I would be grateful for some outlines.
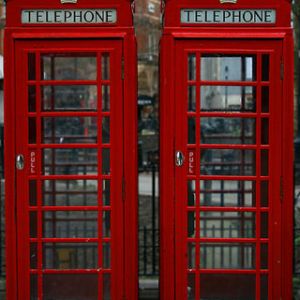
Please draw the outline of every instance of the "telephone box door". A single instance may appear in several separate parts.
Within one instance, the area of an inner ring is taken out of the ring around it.
[[[122,42],[117,40],[70,40],[64,41],[16,41],[16,128],[17,178],[16,182],[17,218],[18,281],[17,285],[18,299],[71,300],[121,299],[123,295],[124,236],[122,182],[123,170],[123,109],[122,76]]]
[[[280,196],[281,176],[281,58],[282,45],[280,41],[262,40],[218,40],[176,41],[176,60],[178,64],[175,85],[177,89],[175,103],[175,249],[175,299],[233,299],[237,300],[268,299],[279,299],[281,294],[281,241],[280,218],[281,202]]]

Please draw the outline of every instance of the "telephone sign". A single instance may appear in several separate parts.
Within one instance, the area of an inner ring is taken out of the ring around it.
[[[134,31],[132,21],[131,0],[115,0],[103,1],[85,0],[71,4],[64,4],[59,1],[46,0],[41,3],[31,0],[7,1],[7,22],[5,42],[5,102],[6,158],[6,195],[7,299],[12,300],[71,300],[108,300],[137,299],[137,164],[135,158],[137,149],[136,134],[136,81],[136,52]]]

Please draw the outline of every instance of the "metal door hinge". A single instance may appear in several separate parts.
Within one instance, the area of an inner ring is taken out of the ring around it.
[[[125,61],[124,56],[122,56],[122,60],[121,64],[122,66],[121,67],[122,71],[121,69],[122,74],[121,75],[123,81],[125,77]]]
[[[284,185],[283,178],[281,175],[280,180],[280,195],[281,203],[283,201],[284,197]]]

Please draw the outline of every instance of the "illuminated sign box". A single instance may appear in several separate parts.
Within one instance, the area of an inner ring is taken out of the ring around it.
[[[44,9],[38,10],[33,9],[31,10],[22,10],[21,16],[21,20],[22,24],[109,24],[117,22],[117,13],[115,9],[66,9],[48,10]]]
[[[245,10],[233,10],[211,9],[181,9],[181,23],[184,24],[276,24],[276,10],[272,9],[261,9],[253,10],[249,9]]]

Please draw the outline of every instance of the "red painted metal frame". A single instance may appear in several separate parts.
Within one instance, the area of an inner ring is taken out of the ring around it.
[[[281,139],[279,149],[273,149],[274,160],[281,162],[276,170],[271,166],[273,180],[272,192],[277,191],[276,198],[280,200],[280,179],[282,175],[282,198],[276,212],[271,212],[275,216],[270,232],[274,251],[271,258],[270,275],[273,276],[271,289],[269,293],[269,299],[283,299],[288,300],[292,298],[292,264],[293,250],[292,246],[293,212],[293,184],[292,180],[293,160],[293,87],[293,42],[292,33],[289,28],[276,28],[264,29],[254,28],[246,30],[242,28],[191,28],[165,27],[161,43],[161,79],[160,83],[161,89],[160,121],[161,127],[161,160],[160,177],[161,183],[160,187],[161,191],[160,221],[161,227],[161,254],[160,261],[161,271],[160,291],[161,299],[184,299],[185,296],[176,294],[176,289],[184,284],[179,278],[176,270],[176,264],[181,262],[183,257],[176,257],[177,248],[186,246],[180,243],[176,244],[175,236],[181,233],[180,225],[178,229],[176,223],[184,225],[185,220],[177,218],[183,208],[176,208],[178,196],[185,193],[186,187],[180,186],[180,176],[175,182],[176,174],[181,171],[175,170],[174,155],[176,148],[178,135],[175,128],[181,132],[186,126],[175,112],[179,100],[185,101],[185,96],[181,96],[183,88],[176,78],[185,72],[181,62],[184,58],[177,55],[179,47],[197,49],[202,52],[202,48],[210,51],[229,47],[231,43],[239,49],[247,50],[249,45],[252,51],[263,52],[276,44],[280,49],[274,54],[274,58],[277,62],[274,72],[280,77],[280,63],[282,59],[284,67],[282,76],[281,87],[275,87],[279,90],[273,92],[278,98],[279,106],[271,117],[282,121],[280,132],[270,129],[270,139],[274,141]],[[224,179],[223,176],[206,176],[205,179]],[[179,114],[186,114],[179,108]],[[166,19],[170,21],[171,17],[166,15]],[[231,177],[231,179],[238,179],[241,177]],[[208,148],[213,148],[214,145],[209,145]],[[247,46],[243,48],[243,42]],[[181,136],[186,134],[185,130]],[[258,167],[260,162],[256,161]],[[182,268],[186,268],[185,264]]]
[[[29,290],[24,280],[28,281],[28,275],[22,266],[28,263],[23,260],[28,250],[16,240],[28,237],[28,231],[25,236],[21,236],[17,225],[24,216],[21,209],[16,210],[20,198],[17,199],[17,193],[21,193],[22,197],[26,197],[28,188],[18,178],[15,168],[15,159],[16,151],[24,150],[26,144],[25,135],[19,135],[23,128],[18,127],[18,118],[24,118],[22,101],[16,88],[16,82],[27,80],[19,69],[24,67],[24,63],[18,51],[23,47],[28,48],[39,46],[45,49],[48,46],[63,50],[62,44],[66,45],[66,50],[73,42],[73,49],[80,50],[85,47],[84,44],[89,45],[91,49],[101,48],[101,42],[107,45],[110,40],[121,45],[119,55],[120,62],[116,74],[121,76],[122,68],[124,73],[123,86],[118,92],[123,91],[119,98],[120,104],[120,119],[116,119],[114,127],[118,130],[123,129],[123,147],[122,153],[123,169],[117,167],[115,172],[123,172],[119,175],[123,178],[118,202],[124,207],[120,211],[120,218],[124,222],[119,226],[124,233],[122,246],[118,250],[124,253],[117,259],[120,259],[118,268],[122,270],[118,286],[112,287],[116,296],[114,299],[137,299],[138,290],[137,243],[137,111],[136,105],[137,93],[136,81],[131,79],[137,77],[136,60],[136,43],[132,24],[131,1],[101,1],[88,0],[77,5],[63,5],[49,1],[43,1],[42,5],[34,1],[24,1],[10,0],[7,4],[7,26],[5,34],[5,135],[6,200],[7,293],[7,299],[13,300],[24,299],[24,293]],[[19,20],[20,8],[69,8],[73,9],[86,8],[112,8],[113,5],[118,11],[119,21],[114,27],[86,26],[55,26],[47,27],[27,26],[21,27]],[[72,270],[72,273],[96,273],[92,270]],[[70,178],[65,176],[50,175],[47,179]],[[84,176],[84,179],[98,179],[98,176]],[[77,116],[94,115],[89,113],[76,114]],[[40,113],[40,115],[50,116],[54,113]],[[97,211],[99,207],[91,207],[91,210]],[[63,239],[67,242],[72,242],[72,239]],[[44,273],[53,273],[53,270],[48,270]],[[27,225],[21,229],[25,233]],[[73,113],[66,113],[65,115],[73,116]],[[60,241],[57,239],[49,239],[49,241]],[[115,161],[114,164],[120,164],[120,161]],[[71,273],[67,270],[61,273]],[[81,42],[74,45],[76,40]],[[52,206],[50,210],[56,211]],[[71,143],[68,147],[74,147]],[[54,144],[49,148],[55,148]],[[86,148],[91,147],[84,144]]]

